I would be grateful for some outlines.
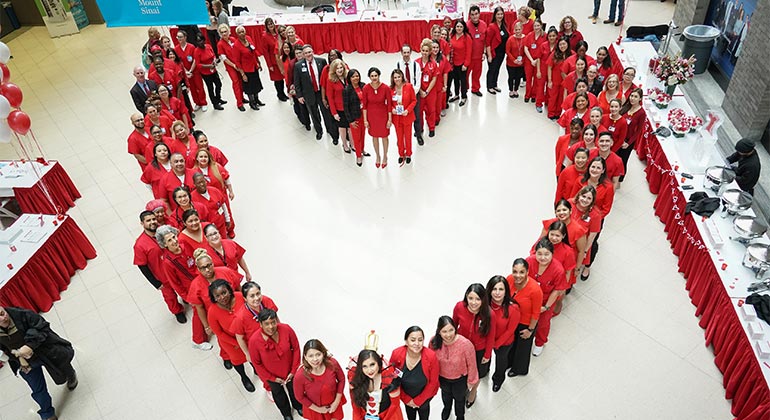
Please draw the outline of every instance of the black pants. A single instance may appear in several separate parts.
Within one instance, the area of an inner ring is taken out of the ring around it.
[[[467,97],[468,86],[467,77],[467,69],[462,71],[462,66],[454,66],[449,76],[448,87],[447,92],[449,93],[451,89],[452,84],[454,84],[455,96],[460,96],[464,99],[468,98]]]
[[[207,33],[208,39],[214,53],[215,57],[218,57],[219,55],[217,48],[217,43],[220,39],[220,37],[217,30],[215,30],[207,29]]]
[[[275,404],[278,408],[283,416],[291,416],[291,411],[292,407],[295,409],[302,409],[302,405],[295,399],[293,388],[293,381],[287,382],[285,387],[275,382],[268,381],[273,397]]]
[[[485,350],[478,350],[475,352],[476,360],[476,364],[478,372],[479,378],[481,379],[487,376],[490,370],[491,362],[482,363],[483,358]]]
[[[214,74],[208,75],[202,75],[204,81],[205,81],[210,100],[214,105],[221,103],[221,97],[222,83],[220,78],[217,72],[212,73]]]
[[[321,99],[321,95],[320,91],[315,92],[315,98],[305,99],[305,105],[306,107],[314,128],[317,133],[321,134],[323,133],[323,129],[321,125],[321,108],[323,108],[323,104]]]
[[[603,229],[604,221],[607,219],[602,219],[600,231],[597,234],[592,245],[591,249],[591,253],[588,266],[589,267],[592,265],[595,260],[597,253],[598,255],[599,246],[599,242],[598,242],[600,234]]]
[[[297,98],[293,96],[293,104],[294,112],[301,124],[305,126],[310,126],[310,119],[307,107],[299,102]]]
[[[335,119],[333,117],[329,108],[322,103],[318,103],[323,117],[324,125],[327,131],[332,138],[332,139],[337,140],[339,139],[339,133],[338,126]]]
[[[520,337],[520,332],[528,328],[528,325],[523,324],[519,324],[516,329],[515,334],[515,340],[509,353],[509,367],[518,375],[527,375],[528,373],[532,349],[535,333],[533,331],[529,339],[524,339]]]
[[[620,156],[622,160],[624,168],[624,173],[628,172],[627,171],[627,165],[628,161],[633,149],[634,149],[634,145],[629,145],[627,148],[623,149],[622,147],[616,152],[618,156]],[[625,175],[621,175],[619,179],[620,182],[623,182]]]
[[[518,91],[521,81],[525,76],[524,70],[523,66],[519,67],[506,66],[507,70],[508,76],[507,82],[509,91]]]
[[[422,114],[420,110],[421,99],[419,92],[416,92],[417,99],[416,104],[413,111],[416,118],[413,125],[414,127],[414,133],[415,137],[419,137],[422,135],[423,127]]]
[[[454,404],[456,420],[464,420],[466,395],[468,390],[467,376],[463,376],[452,380],[441,377],[439,378],[443,407],[441,415],[441,420],[448,420],[451,413],[453,402]]]
[[[277,96],[280,99],[288,99],[288,98],[285,92],[284,81],[282,78],[281,80],[273,81]]]
[[[486,81],[487,87],[489,89],[493,89],[498,86],[498,82],[500,69],[505,59],[505,54],[496,53],[495,57],[491,61],[488,66]]]
[[[492,377],[493,384],[497,384],[498,385],[503,383],[506,377],[506,371],[509,365],[509,354],[513,344],[512,342],[511,344],[495,349],[495,368]]]
[[[430,413],[430,403],[433,398],[428,398],[422,405],[417,408],[413,408],[409,406],[405,405],[404,406],[408,420],[416,420],[418,413],[420,420],[428,420]]]

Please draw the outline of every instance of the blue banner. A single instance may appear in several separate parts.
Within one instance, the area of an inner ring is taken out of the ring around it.
[[[209,23],[209,18],[204,0],[96,0],[108,27],[137,26],[192,25],[205,25]]]

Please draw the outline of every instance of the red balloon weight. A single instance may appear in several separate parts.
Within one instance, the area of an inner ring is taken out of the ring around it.
[[[31,125],[31,121],[29,115],[22,111],[14,110],[8,115],[7,119],[9,127],[15,132],[21,135],[25,135],[29,130]]]
[[[11,74],[9,69],[6,64],[0,63],[0,70],[2,73],[2,82],[6,83],[10,81]]]
[[[23,99],[23,95],[21,90],[18,86],[13,83],[8,82],[0,84],[0,93],[7,98],[12,107],[16,108],[20,107]]]

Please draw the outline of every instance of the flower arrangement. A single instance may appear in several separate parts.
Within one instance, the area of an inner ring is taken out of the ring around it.
[[[668,121],[675,137],[682,138],[689,132],[694,132],[703,125],[704,121],[701,117],[688,115],[682,108],[674,108],[669,111],[668,116]]]
[[[651,72],[655,77],[668,87],[674,87],[678,84],[684,84],[694,77],[694,64],[696,60],[693,55],[689,58],[684,58],[679,53],[675,56],[668,55],[651,59],[649,64]]]
[[[663,109],[667,108],[670,103],[673,97],[660,89],[656,87],[656,88],[648,90],[648,98],[649,96],[658,109]]]
[[[691,133],[696,131],[701,127],[703,126],[704,122],[702,118],[697,116],[691,116],[687,118],[690,125],[690,130],[689,130]]]

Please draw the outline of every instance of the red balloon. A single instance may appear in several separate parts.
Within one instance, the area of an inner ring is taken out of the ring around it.
[[[11,74],[9,69],[6,64],[0,63],[0,70],[2,73],[2,82],[6,83],[10,81]]]
[[[7,98],[12,107],[16,108],[20,107],[23,99],[23,95],[21,90],[18,86],[13,83],[8,82],[0,84],[0,93]]]
[[[8,115],[7,119],[9,127],[15,132],[21,135],[25,135],[30,130],[31,122],[29,115],[22,111],[18,110],[14,110]]]

